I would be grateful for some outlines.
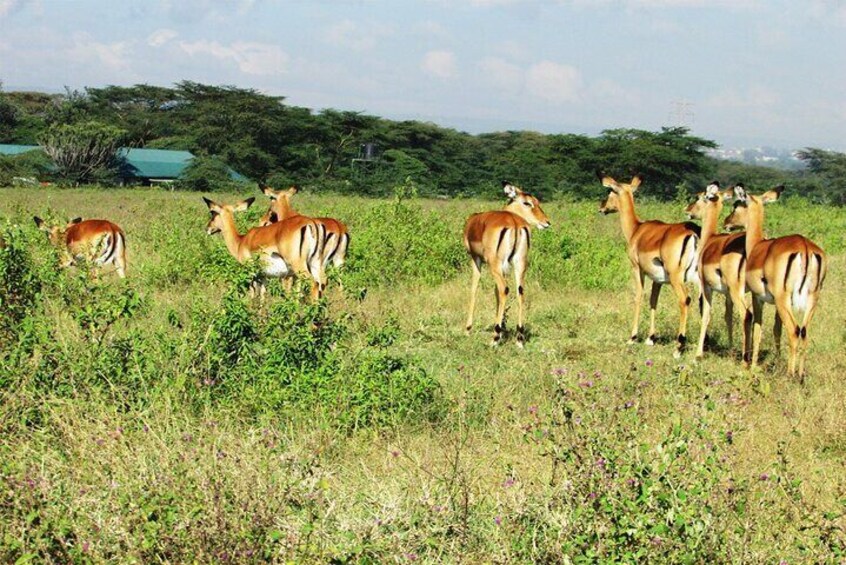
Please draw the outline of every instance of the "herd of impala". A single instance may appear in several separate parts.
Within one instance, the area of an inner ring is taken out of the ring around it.
[[[651,279],[649,346],[656,342],[656,312],[661,285],[669,284],[675,293],[680,313],[674,356],[678,357],[685,348],[688,311],[691,303],[688,282],[698,286],[702,321],[696,356],[702,357],[710,320],[714,291],[725,294],[729,346],[733,341],[733,310],[743,312],[742,362],[755,367],[758,361],[764,303],[773,303],[777,310],[774,326],[775,346],[779,348],[782,331],[786,326],[790,346],[789,373],[804,378],[808,331],[826,274],[827,260],[822,248],[800,234],[768,239],[763,236],[764,205],[779,199],[782,185],[760,195],[750,195],[740,183],[725,191],[715,181],[685,210],[690,219],[700,219],[703,225],[642,220],[636,215],[634,196],[642,181],[638,175],[625,184],[600,173],[601,184],[610,190],[598,210],[604,214],[618,212],[635,284],[635,309],[629,343],[637,341],[644,280]],[[311,278],[311,299],[320,299],[326,287],[326,267],[342,267],[351,238],[345,225],[336,219],[304,217],[291,207],[291,198],[299,191],[295,185],[285,191],[259,186],[270,199],[270,208],[256,227],[240,234],[233,214],[250,208],[255,197],[228,206],[204,198],[210,214],[206,233],[221,233],[229,253],[241,263],[255,256],[261,259],[265,276],[281,278],[289,290],[295,277]],[[493,344],[500,344],[505,330],[506,299],[509,293],[506,276],[513,270],[518,302],[517,345],[522,347],[526,339],[524,320],[525,277],[531,240],[531,228],[545,229],[551,225],[537,198],[504,181],[503,190],[509,201],[503,209],[470,215],[462,239],[472,261],[472,278],[466,332],[472,329],[475,302],[483,264],[487,264],[497,286]],[[64,266],[83,258],[98,266],[113,264],[122,279],[126,275],[125,233],[111,221],[75,219],[65,226],[48,226],[37,216],[35,222],[61,250]],[[726,229],[747,231],[718,234],[718,222],[725,200],[734,199],[734,209],[724,222]],[[746,292],[751,293],[751,307],[746,301]],[[256,289],[263,296],[264,286],[260,283]]]

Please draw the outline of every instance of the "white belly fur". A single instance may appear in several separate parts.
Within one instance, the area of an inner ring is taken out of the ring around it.
[[[275,253],[263,256],[264,272],[267,276],[274,277],[285,278],[291,275],[291,271],[288,265],[280,255]]]

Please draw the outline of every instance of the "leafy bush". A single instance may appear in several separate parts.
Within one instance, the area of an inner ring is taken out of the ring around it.
[[[3,243],[0,247],[0,349],[3,349],[16,339],[20,325],[26,317],[31,315],[38,302],[41,290],[41,282],[32,259],[26,247],[26,242],[22,230],[17,227],[8,227],[0,231],[0,239]]]
[[[233,180],[229,166],[219,157],[199,155],[193,158],[188,166],[184,169],[177,182],[177,187],[184,190],[199,191],[233,191],[243,188],[243,183]]]
[[[44,152],[40,150],[35,150],[15,155],[0,155],[0,185],[15,185],[23,183],[30,184],[31,179],[33,182],[47,178],[51,171],[52,165]]]

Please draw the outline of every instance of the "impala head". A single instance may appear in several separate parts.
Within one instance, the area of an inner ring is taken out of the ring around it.
[[[287,189],[277,190],[265,185],[259,184],[259,188],[264,194],[270,198],[271,202],[271,208],[263,215],[259,221],[259,226],[267,226],[280,220],[278,211],[281,208],[286,210],[290,208],[290,198],[299,192],[300,188],[296,185],[292,185]]]
[[[733,211],[724,221],[724,227],[729,230],[747,229],[751,213],[763,213],[762,205],[777,201],[784,189],[784,185],[780,185],[758,196],[748,194],[742,184],[739,184],[734,187],[734,195],[735,199]]]
[[[219,204],[205,197],[202,198],[208,207],[210,214],[210,219],[207,225],[206,230],[208,235],[212,235],[221,231],[224,227],[224,220],[223,215],[226,213],[232,214],[235,212],[245,211],[251,206],[255,199],[254,196],[232,205],[225,205]]]
[[[632,195],[636,192],[642,181],[642,179],[639,175],[635,175],[628,184],[618,182],[609,176],[599,173],[598,176],[603,186],[609,189],[608,195],[600,204],[599,212],[605,215],[620,211],[620,195],[624,193],[628,193]]]
[[[39,217],[35,216],[33,219],[38,229],[46,233],[49,240],[52,244],[57,245],[63,243],[65,234],[69,228],[78,223],[82,222],[82,218],[78,217],[71,220],[64,226],[59,225],[53,226],[49,226]]]
[[[531,225],[535,226],[539,229],[547,229],[550,225],[550,221],[541,207],[537,198],[523,191],[506,180],[502,184],[504,192],[509,199],[506,209],[522,218]]]
[[[705,191],[697,194],[696,200],[685,209],[685,212],[690,219],[702,219],[708,206],[721,206],[722,202],[733,198],[733,188],[724,191],[720,190],[720,186],[718,181],[713,181],[708,186]]]

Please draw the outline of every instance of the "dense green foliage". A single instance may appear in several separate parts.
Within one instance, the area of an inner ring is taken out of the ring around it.
[[[95,122],[123,131],[128,146],[189,150],[200,156],[211,156],[254,180],[284,179],[339,192],[372,195],[389,195],[394,186],[413,181],[421,195],[469,195],[498,196],[499,181],[508,178],[546,198],[559,194],[593,198],[602,191],[593,181],[597,169],[623,177],[639,172],[650,180],[654,198],[670,199],[677,194],[679,185],[685,188],[700,186],[715,174],[718,163],[704,154],[715,142],[691,135],[685,128],[665,128],[657,132],[630,129],[612,129],[595,136],[512,131],[475,135],[416,121],[394,121],[356,112],[331,110],[316,112],[286,104],[284,98],[229,86],[211,86],[185,81],[171,87],[146,86],[90,88],[57,96],[20,92],[0,93],[1,142],[34,143],[55,129]],[[373,144],[376,150],[372,159],[364,159],[363,144]],[[186,185],[197,189],[202,182],[194,170]]]

